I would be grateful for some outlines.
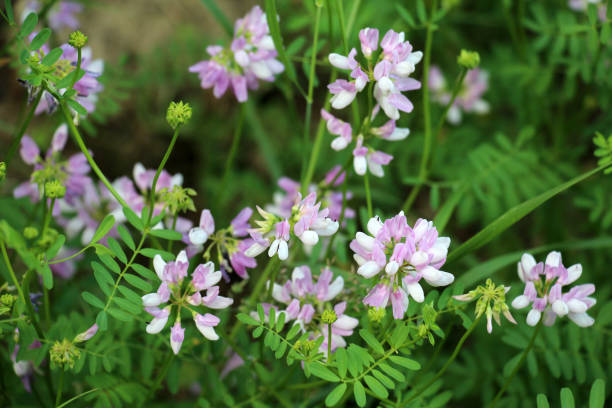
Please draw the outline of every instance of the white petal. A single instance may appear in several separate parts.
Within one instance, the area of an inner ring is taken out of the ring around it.
[[[313,246],[317,244],[319,238],[317,233],[313,231],[308,230],[303,232],[303,234],[298,238],[306,245]]]
[[[559,316],[565,316],[569,311],[567,304],[561,300],[557,300],[552,304],[552,308],[553,312]]]
[[[521,309],[529,305],[530,302],[527,296],[523,295],[518,295],[512,302],[512,306],[516,309]]]
[[[561,263],[561,256],[560,252],[555,251],[551,251],[547,256],[545,261],[546,265],[554,267],[558,267]]]
[[[200,245],[204,244],[207,240],[208,238],[208,234],[202,228],[198,227],[194,227],[189,231],[188,235],[190,242],[194,245]]]
[[[183,251],[180,251],[176,258],[176,262],[187,263],[189,262],[187,255],[185,250],[181,250]]]
[[[382,228],[383,227],[383,223],[381,222],[379,217],[374,217],[370,218],[367,224],[367,229],[370,234],[374,237],[375,237]]]
[[[582,265],[580,264],[577,264],[573,265],[567,269],[568,275],[567,280],[565,281],[565,285],[573,283],[575,281],[581,276],[582,272]]]
[[[166,317],[159,318],[155,318],[148,324],[146,328],[146,332],[150,334],[156,334],[162,331],[166,324],[168,320],[168,316],[164,316]]]
[[[163,272],[166,265],[166,263],[159,254],[156,254],[153,260],[153,263],[155,271],[160,280],[163,280]]]
[[[373,248],[375,243],[375,238],[364,233],[360,231],[356,233],[356,239],[360,246],[364,248],[367,251],[372,251]]]
[[[526,321],[529,326],[535,326],[540,320],[541,316],[541,312],[535,309],[531,309],[528,314],[527,316],[527,320]]]
[[[225,297],[219,296],[218,296],[211,302],[203,303],[208,307],[214,309],[223,309],[228,307],[233,304],[233,299]]]
[[[594,320],[592,317],[585,313],[577,313],[579,314],[570,313],[567,317],[571,320],[576,324],[581,327],[588,327],[593,325],[594,324]]]
[[[214,341],[218,340],[219,338],[213,327],[201,325],[197,325],[198,330],[200,331],[203,336],[209,340]]]
[[[376,262],[372,261],[369,261],[364,264],[358,268],[357,273],[362,276],[366,278],[370,278],[374,276],[379,273],[381,269],[380,267]]]
[[[395,261],[390,261],[385,267],[385,271],[388,275],[392,275],[396,274],[399,269],[399,263]]]
[[[329,285],[327,294],[323,300],[328,301],[336,297],[342,290],[344,286],[344,282],[343,277],[339,276]]]
[[[367,161],[365,157],[366,156],[355,156],[353,160],[354,169],[357,175],[363,176],[366,173],[367,169]]]
[[[424,292],[420,284],[418,283],[414,283],[409,285],[405,285],[405,288],[409,294],[416,302],[421,303],[424,301]]]
[[[146,307],[153,307],[157,306],[161,304],[161,297],[156,293],[151,293],[146,295],[142,296],[143,305]]]
[[[282,240],[281,240],[280,244],[279,242],[278,255],[279,259],[284,261],[285,260],[288,258],[288,246],[286,241]]]
[[[268,256],[271,257],[272,257],[277,253],[280,241],[279,239],[275,239],[270,246],[268,252]]]
[[[587,305],[583,302],[577,299],[570,299],[567,303],[568,308],[571,313],[584,313],[587,309]]]
[[[331,65],[337,68],[346,70],[350,69],[350,66],[348,58],[339,54],[335,53],[331,53],[328,58]]]

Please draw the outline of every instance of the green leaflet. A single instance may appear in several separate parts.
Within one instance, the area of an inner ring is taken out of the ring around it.
[[[463,244],[448,255],[447,263],[457,260],[467,253],[474,251],[489,242],[549,199],[604,169],[607,166],[600,166],[574,178],[571,180],[549,190],[510,209]]]

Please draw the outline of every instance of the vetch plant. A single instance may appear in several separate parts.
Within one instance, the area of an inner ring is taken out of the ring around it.
[[[609,201],[612,141],[609,135],[611,98],[612,20],[602,1],[465,5],[450,1],[382,2],[317,1],[300,3],[268,0],[248,10],[207,0],[201,2],[229,38],[219,42],[206,20],[194,25],[180,6],[164,16],[172,30],[139,37],[137,47],[123,42],[140,17],[123,28],[123,16],[141,16],[137,4],[121,4],[114,26],[120,60],[108,53],[107,37],[95,23],[108,11],[73,1],[30,2],[16,19],[12,1],[6,0],[0,13],[6,24],[1,66],[9,75],[0,105],[11,113],[2,122],[0,174],[0,338],[2,374],[0,406],[70,407],[217,406],[393,407],[488,406],[572,406],[587,399],[589,408],[605,406],[612,308],[607,277],[611,246]],[[579,263],[565,267],[561,254]],[[232,23],[225,12],[245,16]],[[198,62],[203,45],[210,58]],[[230,88],[236,99],[220,99]],[[454,83],[443,75],[456,71]],[[517,261],[518,277],[510,270]]]

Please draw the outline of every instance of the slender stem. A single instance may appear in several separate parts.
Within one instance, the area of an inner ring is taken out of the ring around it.
[[[423,148],[419,173],[419,179],[422,180],[426,179],[428,162],[432,144],[431,113],[430,109],[428,80],[429,76],[429,69],[431,57],[431,49],[434,26],[433,19],[437,9],[437,0],[433,0],[426,32],[426,40],[424,56],[424,62],[422,82],[422,96],[425,138]],[[410,195],[404,204],[403,211],[407,212],[420,189],[420,184],[413,188]]]
[[[534,345],[537,336],[542,325],[541,322],[536,326],[529,343],[523,352],[518,362],[515,366],[509,377],[506,380],[502,387],[493,400],[489,406],[489,408],[493,408],[504,393],[507,388],[510,384],[520,368],[523,364]]]
[[[233,164],[240,142],[242,134],[242,129],[244,121],[245,115],[245,104],[240,104],[240,110],[238,118],[238,123],[234,133],[232,143],[225,165],[224,171],[218,191],[217,196],[220,201],[224,194],[226,190],[227,180],[231,172]]]
[[[43,93],[41,89],[36,97],[24,121],[19,129],[15,135],[6,155],[4,160],[8,168],[8,166],[10,161],[17,150],[20,144],[22,138],[25,133],[34,114],[35,110],[39,103],[41,99]]]
[[[173,353],[169,353],[160,371],[148,393],[147,397],[141,402],[140,407],[144,406],[147,401],[154,396],[161,383],[166,376],[170,366],[175,356]]]
[[[364,178],[364,184],[366,196],[368,215],[368,219],[373,217],[372,203],[370,187],[369,180],[369,172],[366,171],[363,178]]]
[[[271,273],[270,278],[268,281],[267,296],[267,298],[270,298],[272,295],[273,288],[277,273],[278,273],[279,269],[280,268],[274,268]]]
[[[347,37],[344,20],[344,14],[342,0],[336,0],[336,8],[338,15],[339,22],[341,31],[342,42],[345,54],[348,54],[349,50],[347,39]]]
[[[94,388],[94,389],[89,390],[78,395],[66,401],[60,405],[55,408],[63,408],[67,406],[76,400],[85,396],[93,392],[98,391],[98,388]]]
[[[466,76],[467,72],[467,68],[462,67],[460,72],[456,80],[451,96],[451,98],[447,104],[438,122],[436,127],[436,131],[434,132],[434,136],[439,135],[446,119],[448,113],[450,109],[453,105],[459,93],[462,88],[463,82]]]
[[[332,340],[332,324],[330,323],[329,322],[327,326],[328,330],[327,349],[328,352],[327,357],[327,362],[328,366],[331,362],[332,360],[331,346]]]
[[[45,213],[41,235],[43,238],[48,228],[55,203],[56,199],[52,198],[49,206],[48,209],[46,209]],[[46,204],[45,203],[45,208],[46,208]]]
[[[55,406],[57,407],[60,405],[62,393],[63,386],[64,380],[64,371],[65,370],[61,369],[59,379],[58,387],[55,402]]]
[[[77,48],[77,63],[75,71],[74,77],[71,82],[69,89],[73,89],[74,86],[77,81],[82,60],[82,53],[81,48]]]
[[[145,225],[149,226],[153,213],[154,204],[155,204],[156,185],[162,170],[163,170],[168,159],[172,151],[179,134],[179,127],[174,132],[170,143],[162,160],[159,165],[153,180],[150,193],[150,199],[148,216]]]
[[[178,217],[178,214],[174,214],[173,219],[172,226],[172,230],[175,231],[176,229],[176,225]],[[172,252],[174,240],[169,240],[168,244],[167,249],[168,252]]]
[[[342,225],[344,220],[345,214],[346,205],[347,197],[347,188],[348,174],[346,174],[342,186],[342,203],[340,215],[338,221],[340,228]],[[336,237],[339,234],[333,234],[330,239],[323,259],[327,259],[330,253],[333,249],[333,245]],[[341,170],[337,173],[339,174],[344,170]]]
[[[90,245],[87,245],[79,251],[72,255],[62,259],[49,261],[48,264],[52,264],[61,263],[69,260],[74,258],[78,256],[87,250],[87,249],[91,247]]]
[[[472,325],[468,329],[461,338],[458,343],[453,352],[449,358],[443,366],[432,379],[428,381],[425,385],[421,386],[410,398],[405,401],[405,404],[414,400],[425,391],[436,381],[442,376],[447,369],[457,356],[463,345],[471,333],[476,327],[481,319],[483,315],[481,315],[473,321]]]
[[[320,20],[322,11],[322,7],[316,7],[315,23],[313,35],[313,41],[309,73],[308,90],[306,104],[306,108],[304,125],[303,144],[303,153],[301,171],[303,181],[306,174],[307,158],[308,156],[307,151],[307,147],[309,144],[310,134],[310,130],[312,115],[313,91],[314,87],[315,71],[317,52],[317,47],[319,32]],[[302,193],[306,194],[307,185],[302,184]]]
[[[46,327],[49,327],[51,319],[50,310],[50,306],[49,291],[46,286],[43,285],[43,301],[44,309],[45,323]]]
[[[27,304],[25,296],[21,286],[18,281],[14,271],[7,253],[5,245],[3,240],[0,240],[0,248],[7,268],[14,284],[22,301],[24,302],[24,305],[27,309]]]
[[[99,168],[87,149],[81,136],[73,122],[69,112],[64,102],[59,99],[57,95],[54,95],[59,102],[62,111],[65,117],[68,126],[79,147],[90,165],[98,177],[108,189],[117,201],[124,207],[130,207],[127,203],[119,194]]]

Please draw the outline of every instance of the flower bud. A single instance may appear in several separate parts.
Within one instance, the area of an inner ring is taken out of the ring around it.
[[[98,326],[97,324],[93,324],[90,328],[83,332],[79,334],[75,337],[74,342],[77,343],[89,340],[90,339],[96,334],[98,330]]]
[[[39,232],[37,229],[37,228],[30,226],[26,227],[25,227],[23,231],[23,234],[26,239],[33,239],[37,237],[39,233]]]
[[[5,179],[6,175],[6,166],[5,162],[0,162],[0,181],[2,181]]]
[[[10,294],[7,293],[0,296],[0,303],[2,306],[10,308],[13,304],[17,298],[14,295]]]
[[[77,30],[69,34],[69,39],[68,43],[73,47],[79,49],[79,48],[83,48],[87,43],[88,39],[88,37],[84,35],[81,31]]]
[[[386,314],[386,312],[385,308],[378,307],[368,308],[368,316],[369,320],[373,323],[380,323],[384,318]]]
[[[45,183],[45,196],[48,198],[64,198],[66,191],[66,187],[58,180],[52,180],[54,181],[49,181]]]
[[[326,309],[323,313],[321,319],[321,321],[325,324],[330,324],[334,323],[337,319],[337,315],[333,309]]]
[[[188,122],[192,115],[192,110],[189,104],[180,101],[178,102],[171,102],[168,108],[167,112],[166,119],[168,123],[172,129],[176,129],[181,126]]]
[[[479,66],[480,60],[479,53],[474,51],[469,51],[462,49],[457,59],[458,64],[463,67],[467,69],[473,69]]]
[[[65,338],[62,342],[56,341],[51,348],[50,352],[50,356],[51,362],[55,364],[63,367],[67,366],[73,368],[75,362],[79,359],[80,355],[80,350],[71,342],[66,339]]]

